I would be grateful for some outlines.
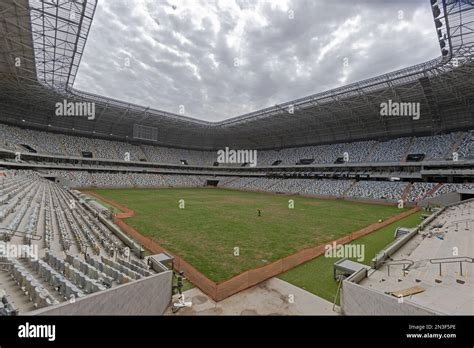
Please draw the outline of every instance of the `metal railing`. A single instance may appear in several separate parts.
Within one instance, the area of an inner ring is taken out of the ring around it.
[[[336,305],[338,297],[340,293],[340,290],[342,286],[344,279],[343,275],[340,275],[339,282],[335,296],[332,309],[334,311],[336,311]]]
[[[37,240],[37,241],[42,239],[42,236],[36,234],[32,234],[27,232],[15,230],[7,228],[0,228],[0,239],[3,239],[3,237],[9,237],[18,236],[27,237],[31,240]]]
[[[13,266],[12,263],[8,262],[0,262],[0,271],[9,272],[10,272]]]
[[[463,276],[463,271],[462,266],[463,262],[472,263],[474,263],[474,258],[470,257],[448,257],[444,258],[439,258],[429,259],[430,264],[439,264],[439,275],[442,276],[442,264],[449,263],[455,263],[459,262],[460,268],[460,275]]]
[[[390,266],[397,265],[403,265],[402,272],[403,270],[403,276],[406,276],[406,273],[405,273],[410,267],[414,265],[415,262],[413,260],[405,259],[399,259],[401,260],[396,260],[386,261],[382,263],[386,265],[387,265],[387,275],[390,276]]]

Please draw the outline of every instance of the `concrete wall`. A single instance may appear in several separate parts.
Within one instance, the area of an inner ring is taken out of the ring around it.
[[[423,207],[427,207],[428,205],[433,206],[443,206],[443,207],[453,203],[458,202],[461,200],[461,194],[456,192],[451,192],[446,194],[445,194],[431,198],[426,199],[418,203],[419,206]]]
[[[44,308],[27,314],[30,315],[162,315],[171,303],[172,289],[172,271],[167,271],[162,273],[112,288],[107,290],[92,294],[77,300],[73,303],[66,302],[50,307]]]
[[[416,304],[412,303],[408,300],[404,299],[403,303],[399,303],[397,298],[367,288],[352,282],[345,280],[343,283],[341,297],[341,310],[344,315],[430,315],[441,314],[422,307]]]

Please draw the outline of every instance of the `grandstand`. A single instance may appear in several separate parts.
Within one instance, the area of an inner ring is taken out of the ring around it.
[[[160,271],[150,267],[145,260],[145,250],[137,239],[124,231],[107,209],[76,190],[103,188],[193,188],[215,186],[226,189],[387,204],[413,207],[440,204],[446,195],[455,192],[474,192],[474,28],[474,6],[468,1],[430,0],[441,56],[430,61],[345,86],[218,122],[209,122],[104,97],[74,88],[74,82],[96,8],[96,0],[47,2],[22,0],[3,0],[0,4],[2,41],[0,47],[0,244],[0,315],[39,314],[163,314],[171,301],[172,271],[164,266]],[[389,265],[385,264],[361,276],[359,272],[344,282],[341,309],[348,314],[385,314],[361,308],[357,300],[363,298],[351,285],[382,295],[397,284],[393,278],[379,284]],[[388,314],[419,313],[412,308],[426,308],[429,313],[472,314],[465,307],[447,302],[437,307],[432,298],[457,286],[453,268],[449,266],[448,285],[433,285],[406,310],[387,305]],[[426,225],[394,258],[411,258],[415,262],[446,257],[443,244],[430,254],[431,242],[424,239],[432,225]],[[380,116],[380,105],[390,99],[402,102],[418,102],[421,106],[421,119],[384,117]],[[258,165],[218,163],[217,150],[228,148],[258,151]],[[435,218],[448,224],[443,233],[453,237],[455,219],[461,214],[472,222],[472,202],[452,204]],[[55,104],[64,100],[95,105],[95,118],[55,116]],[[403,283],[409,287],[426,284],[434,276],[434,266],[424,272],[413,270]],[[8,245],[33,245],[37,258],[8,256]],[[472,300],[472,267],[468,266],[464,288],[456,290],[465,301]],[[118,296],[124,296],[139,290],[142,301],[127,301],[127,305],[114,307]],[[163,289],[159,301],[147,308],[143,299],[154,298],[153,286]],[[467,245],[473,229],[460,233],[453,242]],[[472,259],[472,250],[465,249],[461,256]],[[19,56],[22,63],[19,68],[15,63]]]
[[[112,232],[114,228],[111,222],[99,217],[99,211],[87,203],[80,201],[76,194],[43,178],[33,171],[8,171],[8,175],[2,179],[1,189],[3,206],[0,211],[1,229],[2,236],[0,258],[3,272],[0,273],[0,284],[9,297],[1,296],[9,303],[1,308],[3,315],[8,315],[39,310],[66,302],[74,303],[90,294],[100,292],[150,276],[154,274],[142,260],[142,248]],[[23,245],[32,249],[13,251],[10,247]]]
[[[343,282],[342,310],[347,314],[378,314],[382,315],[402,313],[424,315],[442,314],[455,315],[472,314],[474,287],[471,277],[473,265],[473,258],[466,255],[472,255],[469,245],[472,238],[472,212],[474,200],[453,204],[438,212],[409,234],[399,238],[391,245],[380,252],[374,260],[374,269],[365,268],[355,273]]]

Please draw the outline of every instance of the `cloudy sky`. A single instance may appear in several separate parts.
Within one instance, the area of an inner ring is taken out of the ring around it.
[[[79,89],[141,105],[210,121],[218,121],[367,78],[435,58],[439,53],[429,0],[384,1],[380,0],[355,1],[289,0],[220,0],[99,0],[96,12],[74,87]]]

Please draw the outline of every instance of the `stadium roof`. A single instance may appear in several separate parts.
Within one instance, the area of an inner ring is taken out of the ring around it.
[[[273,148],[421,134],[437,134],[453,130],[474,128],[473,104],[474,100],[474,0],[430,0],[434,18],[434,27],[440,43],[441,56],[428,62],[278,105],[226,120],[213,123],[132,104],[76,90],[73,85],[96,6],[96,0],[60,0],[53,2],[18,0],[1,0],[0,5],[0,33],[4,39],[0,43],[0,122],[77,134],[131,140],[138,137],[157,144],[184,148],[215,149],[227,146],[237,148]],[[380,117],[380,104],[389,101],[420,102],[421,114],[419,121],[407,117]],[[55,104],[64,100],[95,103],[96,118],[55,116]]]

